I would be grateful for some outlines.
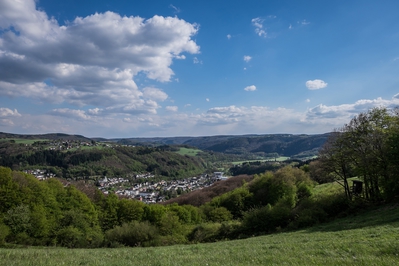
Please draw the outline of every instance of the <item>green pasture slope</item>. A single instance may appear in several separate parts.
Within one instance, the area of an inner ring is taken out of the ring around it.
[[[177,151],[177,153],[184,156],[184,155],[195,156],[199,153],[202,152],[201,150],[197,149],[181,147],[179,151]]]
[[[168,246],[169,247],[143,248],[87,249],[43,248],[30,248],[0,249],[0,265],[137,265],[241,265],[364,265],[399,265],[399,204],[385,206],[337,220],[330,223],[298,231],[281,233],[233,241],[224,241],[216,243]]]
[[[282,156],[275,158],[264,159],[254,160],[250,160],[240,161],[232,162],[232,164],[237,165],[242,164],[248,162],[248,163],[253,162],[273,162],[275,161],[280,162],[285,161],[290,159],[290,157]]]
[[[12,140],[16,142],[14,143],[21,144],[26,144],[30,145],[36,142],[42,142],[49,141],[49,139],[25,139],[9,138],[1,138],[0,141],[12,141]]]

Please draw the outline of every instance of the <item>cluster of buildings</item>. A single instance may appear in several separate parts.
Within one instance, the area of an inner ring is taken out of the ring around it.
[[[47,179],[55,177],[55,174],[52,173],[47,171],[47,170],[36,169],[34,170],[25,170],[24,172],[28,174],[30,174],[34,176],[39,180],[47,180]]]
[[[50,146],[49,149],[52,150],[69,150],[75,148],[77,149],[83,147],[90,147],[99,146],[112,147],[112,145],[111,144],[92,142],[87,141],[67,140],[55,140],[49,143]]]
[[[131,198],[147,203],[153,203],[165,201],[167,196],[176,196],[184,192],[188,192],[204,188],[210,186],[215,182],[227,179],[227,177],[223,176],[223,172],[215,172],[211,175],[203,174],[197,177],[192,177],[180,180],[164,181],[164,180],[157,182],[153,181],[151,182],[141,180],[154,177],[152,173],[138,174],[134,176],[136,180],[141,179],[139,183],[125,178],[117,177],[108,177],[104,176],[104,178],[98,180],[96,184],[98,188],[105,194],[108,194],[110,190],[120,196]],[[36,169],[34,170],[25,170],[24,172],[35,176],[39,180],[44,180],[55,177],[55,175],[47,170]]]
[[[204,174],[197,177],[192,177],[181,180],[152,182],[146,182],[136,183],[127,187],[121,183],[130,181],[122,179],[119,182],[119,187],[115,186],[116,184],[112,185],[108,184],[108,185],[103,182],[105,178],[98,184],[103,184],[98,188],[105,194],[109,194],[109,187],[115,187],[115,193],[118,195],[139,200],[146,203],[152,203],[161,202],[166,200],[166,195],[177,195],[182,192],[189,192],[207,187],[218,181],[227,179],[222,172],[216,172],[212,175]],[[115,179],[110,179],[115,181]]]

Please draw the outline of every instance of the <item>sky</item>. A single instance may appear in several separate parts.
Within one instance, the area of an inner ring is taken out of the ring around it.
[[[399,107],[399,1],[395,0],[297,0],[249,0],[243,1],[203,0],[199,1],[183,0],[0,0],[0,131],[19,134],[63,133],[106,138],[196,136],[287,133],[292,134],[316,134],[329,132],[341,127],[356,115],[375,107]]]

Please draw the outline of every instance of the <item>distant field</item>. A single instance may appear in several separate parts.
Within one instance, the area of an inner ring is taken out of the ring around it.
[[[181,147],[179,151],[177,151],[177,153],[184,156],[184,155],[195,156],[199,153],[202,152],[201,150],[197,149],[187,148]]]
[[[252,160],[248,160],[232,162],[232,164],[236,165],[248,162],[267,162],[280,161],[278,162],[289,160],[290,158],[291,157],[287,157],[281,156],[281,157],[266,159]]]
[[[19,139],[7,138],[3,138],[1,139],[0,140],[1,141],[9,141],[13,140],[16,142],[14,143],[21,144],[33,144],[35,142],[40,142],[51,141],[48,139]]]
[[[0,249],[0,265],[136,265],[252,265],[360,265],[399,265],[399,207],[395,205],[390,205],[342,219],[338,219],[331,223],[314,227],[304,230],[293,232],[275,234],[241,240],[204,244],[182,245],[152,248],[81,249],[46,248]]]

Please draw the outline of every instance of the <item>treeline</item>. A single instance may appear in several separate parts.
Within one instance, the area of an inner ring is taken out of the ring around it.
[[[68,151],[50,150],[42,148],[40,149],[33,149],[24,145],[7,142],[0,142],[0,165],[4,166],[17,170],[30,169],[33,167],[38,167],[48,169],[56,174],[60,177],[68,178],[85,177],[100,175],[123,176],[133,173],[151,172],[158,176],[174,178],[182,177],[199,174],[203,172],[205,168],[205,164],[201,158],[185,156],[180,155],[174,152],[165,150],[161,148],[139,147],[131,147],[95,148],[84,150]]]
[[[267,162],[255,161],[253,162],[246,162],[239,165],[236,165],[230,168],[229,171],[233,176],[241,175],[246,174],[250,175],[259,174],[263,173],[267,171],[274,171],[282,167],[280,165],[285,163]]]

